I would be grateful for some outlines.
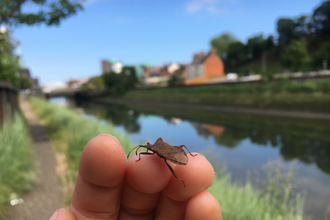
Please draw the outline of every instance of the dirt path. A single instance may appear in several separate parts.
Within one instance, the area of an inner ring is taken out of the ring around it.
[[[31,192],[21,196],[24,200],[24,203],[9,208],[5,219],[10,220],[48,220],[53,213],[54,212],[63,205],[63,196],[61,191],[59,178],[57,177],[55,169],[56,163],[55,158],[50,145],[50,142],[45,129],[32,111],[28,102],[23,100],[21,103],[21,108],[28,122],[33,140],[33,146],[34,158],[36,162],[36,166],[37,182]]]

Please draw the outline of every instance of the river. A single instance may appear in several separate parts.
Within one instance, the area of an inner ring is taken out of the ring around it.
[[[73,106],[80,112],[89,118],[100,120],[100,123],[109,122],[113,123],[117,130],[124,132],[137,144],[154,143],[159,136],[172,145],[185,145],[192,151],[206,154],[215,166],[217,172],[224,170],[231,175],[233,181],[244,183],[248,179],[253,182],[257,179],[263,179],[265,175],[265,167],[270,167],[280,163],[282,167],[294,166],[294,183],[297,187],[296,191],[305,193],[306,197],[305,206],[305,213],[315,219],[330,219],[330,120],[320,120],[298,119],[280,117],[270,117],[242,114],[234,114],[219,112],[213,112],[139,106],[111,104],[103,104],[87,102],[81,102]],[[54,98],[50,101],[65,104],[65,98]],[[68,104],[72,107],[73,101]]]

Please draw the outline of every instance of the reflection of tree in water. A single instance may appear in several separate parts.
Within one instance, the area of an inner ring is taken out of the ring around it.
[[[196,129],[199,135],[207,138],[213,135],[217,144],[230,148],[234,148],[238,146],[242,140],[249,139],[253,143],[258,145],[261,147],[266,147],[270,146],[280,148],[280,153],[285,160],[289,160],[298,159],[307,164],[315,163],[323,171],[330,174],[330,143],[326,142],[323,142],[300,136],[281,134],[274,132],[263,131],[251,129],[244,129],[233,126],[228,126],[224,127],[219,125],[211,125],[214,127],[223,128],[223,132],[216,133],[211,129],[210,124],[191,122],[192,126]]]
[[[191,124],[196,130],[199,135],[199,136],[203,136],[204,138],[208,139],[212,134],[209,130],[207,126],[208,125],[204,123],[194,122],[190,122]]]
[[[138,124],[138,119],[140,115],[140,111],[135,111],[123,105],[113,105],[107,106],[101,105],[93,104],[88,106],[84,106],[86,113],[95,115],[98,119],[103,119],[111,121],[114,125],[119,126],[123,126],[128,133],[137,133],[139,132],[141,127],[139,123]]]
[[[138,121],[140,114],[138,111],[135,111],[130,109],[125,106],[117,106],[114,108],[115,107],[110,107],[106,109],[106,118],[107,120],[111,120],[114,125],[120,125],[124,126],[125,130],[130,133],[135,133],[139,132],[141,127]]]
[[[281,155],[283,155],[284,159],[289,160],[297,158],[303,162],[309,164],[316,163],[318,167],[326,173],[330,173],[330,143],[322,142],[299,137],[291,137],[281,136]]]

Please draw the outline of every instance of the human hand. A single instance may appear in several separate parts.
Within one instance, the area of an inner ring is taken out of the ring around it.
[[[182,182],[174,177],[163,160],[156,155],[141,155],[141,160],[137,163],[138,156],[133,155],[126,164],[126,155],[119,142],[115,137],[106,134],[102,134],[97,136],[88,142],[83,151],[80,161],[79,172],[71,203],[69,210],[63,209],[57,210],[49,220],[81,220],[104,219],[110,220],[119,219],[131,219],[142,220],[146,219],[197,220],[202,220],[206,219],[215,220],[222,220],[220,207],[216,198],[206,190],[212,183],[214,175],[214,171],[212,166],[203,155],[192,157],[188,154],[189,160],[187,165],[180,165],[176,166],[170,163],[178,177],[184,180],[186,187],[185,189]]]

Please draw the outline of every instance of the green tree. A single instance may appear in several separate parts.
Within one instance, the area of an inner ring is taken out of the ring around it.
[[[287,46],[292,40],[297,39],[297,37],[295,33],[296,23],[293,19],[287,18],[280,18],[277,23],[277,31],[279,36],[278,38],[278,42],[279,46]]]
[[[49,26],[54,25],[59,25],[62,19],[68,18],[68,17],[77,13],[78,11],[83,9],[82,4],[83,0],[0,0],[0,25],[7,24],[8,26],[21,24],[32,25],[39,24],[43,23]],[[29,12],[29,13],[21,11],[24,5],[30,5],[38,9],[38,11],[34,13]]]
[[[238,41],[232,34],[228,33],[225,33],[211,40],[211,46],[216,50],[218,55],[224,59],[226,59],[228,52],[230,44],[231,44]]]
[[[258,35],[257,35],[248,39],[247,44],[247,48],[250,54],[252,54],[253,58],[260,58],[261,55],[264,50],[265,46],[265,40],[262,34]]]
[[[0,32],[0,81],[6,81],[10,82],[14,85],[17,86],[19,81],[18,77],[19,73],[19,57],[14,55],[13,53],[14,47],[14,43],[16,43],[12,41],[9,36],[9,32],[8,31],[3,33]]]
[[[330,1],[328,0],[329,1],[324,1],[319,7],[314,10],[313,17],[312,15],[313,20],[312,22],[317,34],[322,35],[320,36],[324,39],[330,39]]]
[[[112,95],[121,95],[125,93],[129,90],[135,87],[135,86],[138,81],[136,76],[134,67],[126,66],[122,69],[122,72],[118,74],[113,72],[107,73],[102,75],[107,91]]]
[[[32,83],[30,79],[25,75],[20,75],[19,78],[19,86],[21,90],[30,89],[32,85]]]
[[[305,44],[303,41],[295,40],[294,40],[286,47],[281,59],[282,65],[292,71],[301,71],[305,69],[308,65],[310,61],[310,57]]]
[[[103,90],[105,87],[104,79],[100,76],[97,76],[93,77],[87,82],[82,85],[81,88],[85,90]]]
[[[323,67],[323,62],[327,62],[327,63],[329,69],[330,61],[330,42],[328,41],[324,41],[319,47],[315,53],[313,57],[313,67],[317,69],[322,69]]]

